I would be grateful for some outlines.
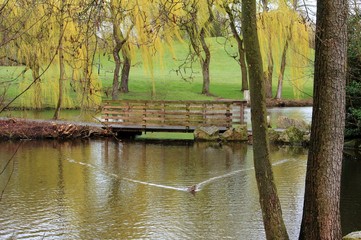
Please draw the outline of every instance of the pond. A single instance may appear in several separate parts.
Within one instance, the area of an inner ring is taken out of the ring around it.
[[[0,190],[5,189],[0,204],[0,239],[15,237],[19,239],[265,239],[258,197],[257,186],[255,181],[251,145],[236,143],[222,145],[205,143],[187,142],[170,142],[166,143],[102,140],[78,140],[76,141],[40,141],[0,142],[0,172],[14,154],[12,160],[0,177]],[[302,213],[307,148],[272,147],[271,157],[286,224],[291,239],[297,239]],[[342,215],[344,234],[361,228],[361,164],[360,160],[351,157],[343,164]],[[197,183],[200,189],[194,195],[186,191],[187,187]]]

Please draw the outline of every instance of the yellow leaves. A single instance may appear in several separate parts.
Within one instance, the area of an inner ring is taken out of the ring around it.
[[[64,54],[66,72],[64,88],[64,102],[62,107],[89,106],[94,106],[100,103],[101,96],[100,91],[101,84],[99,80],[92,72],[92,61],[91,57],[96,49],[96,35],[87,33],[94,30],[90,24],[79,16],[85,10],[79,7],[81,0],[51,0],[49,1],[24,1],[24,5],[20,6],[14,1],[10,1],[8,6],[13,10],[9,14],[9,19],[18,20],[8,24],[13,27],[14,31],[19,30],[18,36],[8,45],[11,52],[10,55],[15,56],[20,62],[24,62],[33,72],[33,79],[28,75],[20,84],[21,89],[27,88],[46,66],[50,64],[50,68],[45,74],[41,76],[41,81],[37,81],[30,89],[22,100],[22,106],[38,108],[42,106],[47,107],[55,107],[58,99],[59,77],[59,64],[57,54],[61,43]],[[36,72],[36,66],[40,67],[40,72]],[[64,35],[60,29],[64,29]],[[44,106],[45,101],[48,105]]]
[[[290,47],[287,56],[287,66],[290,72],[292,86],[294,86],[294,92],[296,95],[300,93],[300,90],[304,84],[306,72],[305,71],[309,63],[310,50],[309,45],[309,35],[310,31],[307,25],[303,21],[296,11],[293,10],[285,4],[280,3],[279,8],[268,12],[264,12],[260,14],[257,23],[261,51],[264,62],[264,69],[266,72],[267,66],[267,59],[269,51],[272,51],[273,58],[277,75],[279,75],[281,60],[283,51],[286,41],[288,41]],[[270,40],[272,44],[268,44]],[[272,49],[268,49],[270,45]]]

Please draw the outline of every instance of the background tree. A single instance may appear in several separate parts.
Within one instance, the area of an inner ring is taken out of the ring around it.
[[[129,42],[130,33],[133,27],[132,10],[136,6],[132,6],[128,1],[111,0],[109,4],[110,13],[110,17],[112,25],[113,33],[113,38],[114,44],[112,53],[115,62],[115,66],[113,79],[112,98],[113,100],[118,99],[118,95],[119,91],[126,93],[130,91],[128,86],[131,63],[130,45]],[[120,88],[119,85],[119,76],[120,70],[121,69],[121,77]],[[122,53],[123,63],[120,57],[120,51]]]
[[[229,19],[229,27],[235,40],[236,40],[238,52],[238,59],[237,59],[240,66],[241,71],[242,83],[241,90],[245,99],[248,101],[248,93],[249,89],[248,78],[248,72],[247,67],[244,47],[242,30],[240,26],[241,26],[241,6],[239,1],[234,1],[230,4],[228,0],[223,3],[223,7],[225,10]]]
[[[256,4],[256,0],[244,0],[242,4],[242,24],[244,32],[244,40],[250,80],[251,106],[251,117],[253,137],[253,150],[255,171],[259,195],[259,199],[262,211],[263,220],[267,239],[288,239],[288,235],[286,229],[282,216],[282,211],[275,184],[270,159],[266,115],[266,106],[265,85],[262,61],[257,31]]]
[[[311,63],[310,59],[311,53],[309,45],[310,33],[311,32],[308,24],[297,10],[295,1],[279,1],[274,4],[273,8],[263,12],[259,16],[258,22],[261,51],[264,61],[264,70],[266,74],[266,98],[272,98],[272,80],[274,75],[278,75],[278,86],[275,98],[281,98],[283,85],[284,74],[287,65],[290,73],[290,80],[294,88],[294,92],[298,98],[298,94],[303,88],[305,74],[309,74],[304,71]]]
[[[309,58],[310,52],[309,41],[311,32],[308,23],[298,10],[298,0],[294,0],[289,3],[280,1],[279,12],[282,15],[278,17],[279,22],[283,22],[283,31],[281,31],[283,41],[281,41],[283,47],[280,62],[278,76],[278,81],[275,99],[282,99],[282,92],[287,60],[289,61],[291,72],[291,80],[297,90],[302,89],[302,81],[301,80],[305,74],[303,69],[310,64]],[[292,51],[289,53],[290,47]]]
[[[21,65],[26,67],[26,72],[29,68],[32,72],[33,84],[31,98],[27,99],[36,110],[42,108],[43,100],[41,85],[40,70],[43,63],[48,61],[51,57],[49,53],[49,42],[47,36],[47,24],[50,18],[50,14],[43,4],[36,2],[29,3],[31,2],[24,1],[21,8],[14,2],[10,1],[3,10],[8,11],[8,20],[2,22],[2,28],[7,29],[2,36],[3,36],[3,43],[6,45],[3,50],[4,57],[8,61],[10,61],[19,66]],[[25,17],[25,21],[21,20]]]
[[[258,21],[261,26],[263,26],[259,29],[263,29],[265,33],[261,38],[261,39],[265,39],[267,44],[263,43],[267,50],[265,53],[265,55],[264,59],[267,59],[267,62],[264,77],[265,75],[265,84],[266,98],[271,98],[272,96],[273,73],[274,67],[273,51],[272,47],[273,43],[272,32],[272,28],[269,27],[269,20],[272,20],[267,18],[269,11],[269,1],[267,0],[262,0],[261,4],[263,11],[260,15],[259,21]]]
[[[210,95],[210,70],[209,68],[211,59],[211,55],[209,47],[206,41],[206,38],[209,34],[211,24],[214,19],[213,11],[212,8],[214,4],[214,0],[187,0],[183,5],[183,9],[184,13],[180,20],[180,28],[186,32],[189,38],[191,52],[192,52],[200,62],[203,77],[202,94]],[[193,61],[193,57],[190,59]]]
[[[361,91],[361,14],[360,5],[355,2],[352,4],[350,4],[350,9],[348,23],[348,68],[347,97],[346,106],[347,110],[346,121],[346,130],[345,134],[347,138],[361,138],[361,105],[360,101]]]
[[[12,54],[14,57],[14,51],[17,59],[22,61],[26,65],[30,67],[33,73],[33,80],[29,82],[25,79],[19,83],[21,89],[25,89],[26,93],[22,96],[23,102],[23,106],[29,108],[35,108],[42,105],[43,100],[54,103],[56,110],[54,114],[55,119],[59,117],[60,108],[64,105],[67,107],[73,107],[76,100],[78,105],[83,109],[99,104],[100,98],[96,93],[99,89],[100,85],[92,74],[93,56],[96,50],[95,32],[93,27],[94,23],[84,16],[90,15],[94,15],[94,7],[100,6],[94,2],[90,3],[80,0],[74,5],[64,2],[54,2],[50,1],[46,2],[37,1],[29,2],[25,1],[21,7],[15,3],[12,13],[14,16],[25,10],[30,17],[26,22],[20,25],[24,31],[17,39],[13,41]],[[91,17],[95,22],[99,18]],[[33,98],[37,101],[28,101]],[[61,30],[62,25],[66,30]],[[41,75],[38,69],[42,70]],[[58,82],[53,80],[58,78]],[[28,7],[22,8],[28,4]],[[41,80],[40,75],[44,77]]]
[[[64,37],[67,25],[65,21],[65,14],[68,12],[66,8],[67,6],[67,0],[61,0],[60,3],[59,7],[57,8],[59,15],[58,19],[59,29],[59,42],[58,51],[59,65],[58,96],[58,100],[53,117],[53,119],[58,119],[60,114],[60,112],[63,102],[64,80],[65,82],[65,69],[64,48]]]

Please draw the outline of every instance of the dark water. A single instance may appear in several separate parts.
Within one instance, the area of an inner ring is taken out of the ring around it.
[[[67,142],[49,141],[24,141],[20,146],[18,142],[0,142],[0,172],[19,146],[18,150],[4,172],[0,176],[0,190],[5,188],[0,205],[0,240],[14,236],[18,239],[264,239],[264,234],[253,167],[252,146],[241,144],[220,145],[203,143],[178,143],[160,144],[140,142],[118,142],[103,140]],[[286,223],[291,239],[297,239],[301,218],[307,150],[300,148],[283,148],[272,148],[272,160]],[[345,164],[343,182],[343,218],[345,231],[361,229],[361,165],[360,161],[352,159]],[[194,195],[187,192],[186,187],[198,183],[201,189]]]

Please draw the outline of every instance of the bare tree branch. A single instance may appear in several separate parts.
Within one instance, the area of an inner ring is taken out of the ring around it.
[[[11,157],[7,162],[3,169],[0,173],[0,177],[3,174],[16,154],[23,142],[22,140],[18,145],[16,149]],[[11,171],[8,179],[2,191],[1,192],[0,196],[0,200],[1,202],[4,193],[11,179],[12,175],[14,171],[15,165],[15,161],[13,161],[13,167]]]

